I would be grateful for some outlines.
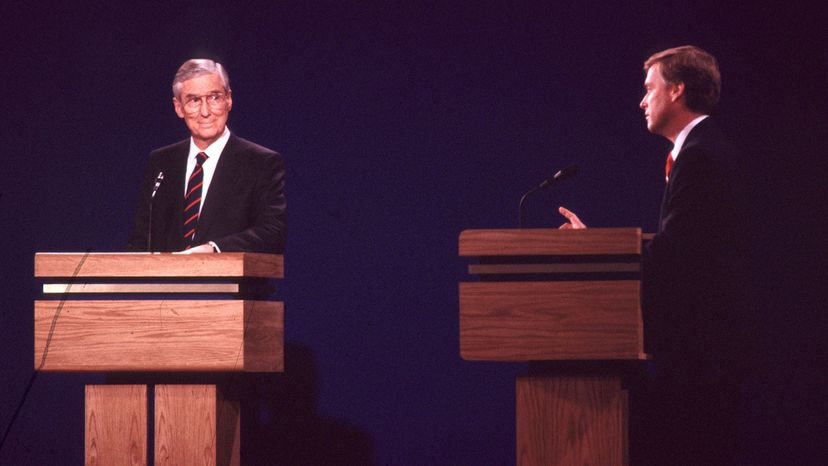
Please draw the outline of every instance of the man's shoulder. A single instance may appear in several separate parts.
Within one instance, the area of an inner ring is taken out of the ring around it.
[[[231,152],[267,156],[273,156],[280,157],[280,154],[276,151],[238,136],[231,134],[226,147],[224,151]]]
[[[711,173],[716,173],[718,178],[722,180],[732,180],[738,178],[742,171],[743,155],[740,149],[731,139],[725,130],[719,126],[719,122],[711,117],[700,122],[690,133],[678,159],[682,167],[674,167],[686,172],[706,173],[705,177],[709,178]]]
[[[681,150],[681,156],[688,158],[700,155],[715,159],[723,157],[730,159],[739,156],[740,151],[726,132],[721,127],[716,119],[709,117],[699,123],[696,127],[692,129],[686,140],[684,145]]]
[[[153,150],[150,154],[151,157],[162,157],[189,151],[189,147],[190,139],[188,138],[169,145],[158,148]]]
[[[696,145],[701,145],[725,143],[729,143],[729,139],[720,126],[716,118],[712,117],[707,117],[696,125],[690,132],[685,143],[685,147],[690,147]]]

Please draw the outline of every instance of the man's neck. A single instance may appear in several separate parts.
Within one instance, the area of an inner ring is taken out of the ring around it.
[[[191,148],[193,145],[201,151],[205,151],[212,145],[218,141],[224,138],[229,138],[230,129],[226,126],[221,134],[214,138],[208,139],[197,138],[191,135]]]
[[[210,140],[198,139],[197,139],[193,137],[191,139],[194,145],[200,149],[201,151],[205,150],[212,144],[220,138],[218,137],[214,138]]]
[[[683,111],[676,115],[676,118],[672,121],[669,130],[663,135],[674,144],[680,132],[691,122],[695,119],[703,115],[702,113]]]

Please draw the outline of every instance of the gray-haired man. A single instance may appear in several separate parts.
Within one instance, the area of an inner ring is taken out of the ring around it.
[[[280,253],[284,250],[286,227],[286,203],[283,190],[284,180],[284,162],[278,153],[231,134],[227,126],[227,120],[233,104],[228,74],[221,64],[207,59],[190,59],[179,68],[173,82],[173,104],[176,114],[183,119],[190,132],[190,138],[151,152],[128,245],[131,250],[168,252],[205,253],[238,251]]]

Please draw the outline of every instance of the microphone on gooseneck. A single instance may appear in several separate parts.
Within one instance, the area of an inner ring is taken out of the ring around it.
[[[151,199],[155,199],[154,198],[164,178],[164,176],[163,171],[159,171],[158,175],[157,175],[153,190],[151,195]]]
[[[579,171],[579,166],[575,164],[572,164],[560,170],[551,177],[544,181],[539,185],[537,189],[541,189],[549,186],[555,183],[563,181],[576,175]]]
[[[148,232],[148,252],[152,252],[152,221],[153,201],[156,194],[164,178],[163,171],[159,171],[150,197],[149,204]]]
[[[522,196],[519,203],[519,227],[523,229],[523,222],[524,218],[523,207],[524,202],[528,196],[540,190],[561,182],[574,176],[579,172],[579,166],[575,164],[572,164],[558,171],[551,177],[545,180]]]

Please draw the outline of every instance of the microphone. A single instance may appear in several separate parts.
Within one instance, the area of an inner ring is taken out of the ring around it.
[[[538,187],[538,189],[542,189],[547,187],[553,184],[563,181],[576,175],[579,171],[579,166],[575,164],[572,164],[560,170],[551,177],[541,183]]]
[[[152,223],[153,201],[156,194],[164,178],[163,170],[159,172],[156,178],[149,202],[148,232],[148,244],[147,248],[150,253],[152,252]]]
[[[154,199],[155,195],[161,184],[164,178],[164,176],[163,171],[159,171],[158,175],[157,175],[153,190],[151,194],[151,199]]]
[[[527,192],[521,197],[519,204],[519,227],[523,229],[523,222],[524,218],[523,207],[524,202],[528,196],[540,190],[561,182],[574,176],[579,172],[579,166],[575,164],[571,164],[555,173],[553,176],[545,180],[538,185]]]

